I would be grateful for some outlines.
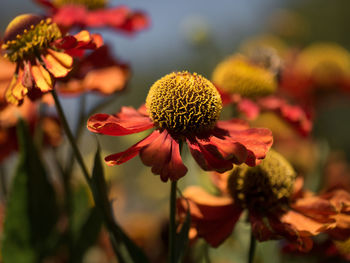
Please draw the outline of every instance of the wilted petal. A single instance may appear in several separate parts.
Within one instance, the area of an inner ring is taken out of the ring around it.
[[[151,128],[154,126],[153,123],[149,117],[142,115],[134,109],[130,107],[123,107],[121,113],[116,115],[102,114],[96,114],[90,117],[87,124],[87,128],[91,131],[97,133],[108,135],[119,136],[131,134],[140,132]]]
[[[151,134],[141,141],[137,143],[128,149],[126,151],[110,155],[104,158],[107,164],[107,165],[111,166],[115,165],[119,165],[137,156],[142,148],[150,144],[151,142],[159,137],[159,131],[155,131],[151,133]]]
[[[22,72],[21,69],[18,73],[18,76],[14,75],[6,91],[5,97],[8,102],[14,105],[19,105],[22,103],[25,96],[28,93],[28,89],[22,85],[23,70]]]

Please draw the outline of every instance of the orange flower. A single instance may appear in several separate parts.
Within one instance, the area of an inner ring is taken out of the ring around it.
[[[73,36],[62,37],[61,32],[56,24],[52,22],[50,18],[46,19],[32,14],[25,14],[17,17],[9,24],[6,30],[2,47],[5,53],[5,57],[16,64],[16,71],[8,88],[6,94],[7,101],[13,104],[18,105],[22,103],[25,96],[34,99],[53,89],[55,78],[60,78],[65,77],[72,68],[73,60],[72,56],[81,56],[86,48],[90,48],[94,49],[103,43],[99,35],[90,35],[87,31],[83,31]]]
[[[37,0],[35,1],[48,9],[49,16],[53,17],[53,21],[63,28],[69,29],[76,26],[85,28],[86,27],[98,28],[103,27],[107,27],[127,33],[134,33],[146,29],[149,25],[149,18],[144,12],[138,11],[133,11],[129,8],[125,6],[111,7],[107,7],[107,0]]]
[[[112,58],[112,56],[108,47],[104,45],[82,59],[74,66],[75,70],[71,72],[68,76],[57,83],[58,90],[61,94],[70,95],[77,95],[83,92],[94,91],[104,95],[109,95],[124,89],[129,78],[130,71],[128,66],[120,63]]]
[[[160,175],[162,181],[177,180],[186,174],[187,170],[182,161],[180,154],[180,146],[186,142],[192,155],[202,169],[222,172],[232,169],[232,163],[246,163],[253,166],[261,161],[272,144],[271,132],[267,129],[260,128],[250,129],[248,124],[242,120],[218,121],[222,108],[222,104],[220,96],[213,84],[205,78],[195,73],[181,72],[174,72],[165,76],[153,84],[146,99],[146,107],[142,107],[138,110],[128,107],[123,107],[120,113],[115,115],[99,114],[90,117],[87,125],[89,130],[96,133],[117,136],[132,134],[153,128],[157,128],[151,134],[125,151],[108,156],[104,159],[108,165],[116,165],[124,163],[139,154],[144,164],[152,167],[152,172]]]
[[[296,175],[290,164],[280,154],[271,150],[261,164],[251,168],[244,166],[237,167],[230,173],[214,176],[216,183],[221,191],[221,196],[214,196],[195,186],[185,189],[184,198],[178,200],[178,210],[181,218],[185,215],[189,203],[190,212],[192,217],[192,232],[195,237],[202,237],[210,244],[215,247],[219,246],[224,240],[230,236],[236,223],[240,217],[244,209],[248,210],[249,218],[254,236],[260,241],[285,238],[295,247],[303,251],[308,251],[313,246],[311,237],[323,232],[336,229],[336,217],[340,211],[336,204],[323,196],[315,196],[301,191],[303,182],[300,178],[296,179]]]

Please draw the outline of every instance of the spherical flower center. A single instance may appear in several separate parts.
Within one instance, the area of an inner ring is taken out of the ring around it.
[[[229,177],[228,190],[232,197],[243,207],[250,209],[265,211],[270,211],[279,208],[287,207],[291,196],[296,175],[292,167],[285,158],[278,153],[272,150],[270,150],[265,159],[257,167],[249,167],[244,165],[236,167],[230,177]]]
[[[23,60],[29,60],[40,55],[52,42],[61,37],[61,33],[58,27],[50,18],[46,19],[32,14],[25,14],[17,17],[9,24],[5,32],[4,39],[4,43],[1,48],[6,52],[5,56],[12,62],[17,62]]]
[[[69,5],[81,5],[86,7],[86,8],[91,10],[96,9],[103,8],[106,6],[107,2],[107,0],[54,0],[53,2],[55,6],[62,7],[60,6]]]
[[[257,65],[248,60],[241,56],[233,56],[229,58],[218,64],[213,73],[212,79],[215,84],[219,86],[222,90],[228,93],[236,93],[248,97],[254,97],[267,95],[275,92],[277,85],[275,74],[269,70],[263,67]]]
[[[220,95],[214,85],[207,79],[195,73],[183,72],[173,72],[163,77],[152,85],[148,94],[146,101],[146,106],[151,118],[158,129],[165,129],[174,136],[192,136],[209,131],[213,128],[220,115],[222,108],[222,103]]]

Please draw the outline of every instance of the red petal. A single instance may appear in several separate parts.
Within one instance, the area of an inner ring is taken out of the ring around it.
[[[155,131],[151,133],[151,134],[141,141],[137,143],[128,149],[126,151],[110,155],[105,158],[107,165],[111,166],[115,165],[119,165],[133,158],[139,153],[142,148],[150,144],[151,142],[159,137],[159,131]]]
[[[248,150],[247,160],[244,162],[250,166],[254,166],[258,164],[261,159],[265,158],[266,154],[270,148],[273,142],[272,134],[270,130],[263,128],[249,128],[245,121],[239,120],[234,119],[226,122],[222,121],[218,122],[217,125],[220,128],[228,131],[231,139],[234,142],[236,142],[242,145]]]
[[[298,249],[301,251],[305,252],[309,251],[312,247],[313,243],[310,234],[304,232],[300,232],[292,225],[288,223],[286,223],[277,218],[273,216],[269,216],[271,217],[268,217],[269,223],[275,233],[285,238],[293,245]]]
[[[187,143],[190,149],[190,151],[192,155],[201,168],[206,171],[211,171],[224,172],[232,169],[233,167],[232,162],[224,159],[223,157],[218,150],[214,145],[206,145],[206,146],[201,144],[200,140],[193,142],[187,139]]]
[[[58,8],[53,17],[53,21],[61,26],[69,28],[75,25],[80,25],[85,19],[87,15],[87,11],[84,6],[72,5],[67,5],[60,8]]]
[[[184,197],[188,200],[182,199],[178,199],[178,213],[183,217],[189,206],[191,217],[193,227],[197,230],[197,235],[204,238],[208,243],[215,247],[219,246],[232,232],[234,227],[242,212],[243,209],[233,204],[233,200],[230,198],[213,196],[198,187],[189,187],[184,192]]]
[[[248,120],[252,120],[256,119],[260,112],[260,108],[259,107],[256,103],[251,100],[247,99],[241,99],[241,101],[239,101],[237,106],[239,111],[240,112],[244,114]]]
[[[300,134],[304,136],[308,135],[311,131],[312,127],[312,123],[305,112],[302,108],[296,105],[291,105],[285,100],[281,98],[274,96],[269,96],[258,100],[258,103],[262,110],[267,110],[274,111],[294,127],[295,127]]]
[[[118,136],[126,135],[136,133],[152,128],[154,125],[150,118],[139,113],[134,109],[130,107],[123,107],[120,113],[116,115],[102,114],[96,114],[90,117],[87,123],[87,128],[92,132],[103,134],[107,135]]]
[[[163,131],[158,138],[153,141],[147,146],[143,148],[140,152],[140,156],[144,164],[152,167],[152,173],[160,175],[162,181],[166,182],[169,178],[173,181],[175,181],[182,177],[187,173],[187,169],[184,165],[181,159],[179,148],[179,144],[165,131]]]

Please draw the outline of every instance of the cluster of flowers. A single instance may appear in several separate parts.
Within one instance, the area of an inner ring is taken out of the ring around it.
[[[326,188],[318,194],[303,189],[303,172],[295,169],[288,159],[276,150],[285,139],[279,129],[256,128],[254,122],[266,113],[271,113],[293,130],[293,142],[310,137],[312,122],[322,95],[340,91],[346,94],[350,91],[350,54],[344,49],[333,44],[317,44],[297,52],[280,50],[276,46],[259,44],[251,45],[246,51],[235,54],[218,64],[213,72],[211,81],[201,75],[184,71],[173,72],[161,78],[152,85],[144,104],[137,109],[125,106],[116,114],[95,114],[88,119],[87,128],[94,133],[116,136],[123,136],[152,129],[149,135],[126,150],[104,157],[107,165],[121,165],[139,154],[144,165],[151,167],[154,174],[159,175],[163,182],[179,180],[189,172],[182,160],[181,149],[186,143],[192,156],[201,169],[210,172],[209,176],[217,189],[216,195],[208,193],[198,186],[188,187],[177,201],[178,220],[185,220],[187,213],[191,215],[190,239],[204,238],[212,247],[217,247],[229,237],[244,210],[248,210],[248,216],[255,238],[260,241],[283,238],[289,242],[289,248],[305,252],[310,250],[313,244],[312,237],[324,233],[338,244],[350,237],[350,196],[349,189],[337,187]],[[39,100],[50,105],[54,103],[47,94],[56,91],[60,94],[77,95],[91,91],[97,91],[101,94],[110,95],[124,88],[129,78],[129,67],[113,58],[99,34],[91,34],[85,29],[91,27],[108,27],[129,34],[145,29],[149,24],[147,16],[141,12],[135,12],[126,7],[109,8],[105,1],[38,0],[46,9],[46,16],[27,14],[18,16],[9,24],[3,37],[1,49],[4,55],[0,60],[0,161],[4,160],[12,151],[18,148],[14,130],[19,116],[29,122],[34,134],[39,123],[43,130],[45,142],[56,147],[61,143],[61,128],[57,117],[39,115]],[[233,108],[232,120],[220,120],[223,108]],[[83,29],[79,33],[72,35],[68,33],[74,28]],[[271,149],[274,137],[275,149]],[[87,48],[93,51],[86,55]]]

